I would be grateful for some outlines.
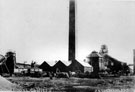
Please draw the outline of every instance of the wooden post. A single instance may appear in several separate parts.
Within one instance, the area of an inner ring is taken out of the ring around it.
[[[135,76],[135,48],[133,51],[133,73]]]

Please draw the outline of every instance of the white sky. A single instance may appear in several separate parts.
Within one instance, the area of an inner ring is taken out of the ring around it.
[[[63,60],[68,60],[68,37],[69,7],[69,0],[0,0],[0,53],[4,55],[8,50],[16,51],[17,57],[17,62],[22,62],[26,61],[29,63],[33,60],[37,61],[37,63],[41,64],[44,60],[48,61]],[[129,63],[133,63],[133,49],[135,49],[135,41],[134,43],[135,35],[135,1],[117,0],[79,0],[75,3],[77,4],[76,9],[76,36],[77,40],[76,45],[76,56],[77,60],[81,60],[85,59],[88,54],[89,54],[94,50],[99,51],[102,44],[106,44],[109,50],[109,54],[113,57],[121,61]]]

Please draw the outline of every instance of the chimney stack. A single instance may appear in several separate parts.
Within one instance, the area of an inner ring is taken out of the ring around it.
[[[69,41],[68,54],[68,60],[70,61],[75,60],[75,0],[70,0],[69,5]]]

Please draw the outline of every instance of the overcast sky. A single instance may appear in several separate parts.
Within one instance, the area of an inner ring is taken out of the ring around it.
[[[69,0],[0,0],[0,53],[4,55],[8,50],[16,51],[17,57],[17,62],[22,62],[26,61],[29,63],[33,60],[37,61],[39,64],[46,60],[47,61],[64,60],[68,60],[68,34],[69,24],[68,26],[69,18]],[[76,46],[76,56],[77,60],[82,60],[86,58],[93,50],[99,51],[102,44],[106,44],[109,50],[109,54],[113,57],[121,61],[129,63],[133,63],[133,49],[135,49],[135,1],[123,0],[77,0],[76,3]]]

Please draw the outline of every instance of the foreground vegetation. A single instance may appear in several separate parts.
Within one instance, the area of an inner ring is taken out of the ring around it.
[[[73,77],[69,78],[55,78],[51,79],[47,77],[38,78],[24,77],[8,77],[7,79],[13,83],[17,84],[19,86],[15,88],[12,90],[17,90],[15,91],[22,90],[40,90],[38,89],[43,90],[60,91],[66,91],[64,92],[74,91],[78,92],[78,91],[82,92],[86,91],[95,92],[94,90],[98,89],[102,90],[107,89],[134,89],[135,87],[135,77],[131,76],[122,76],[118,78],[115,77],[109,78],[94,79],[84,78],[77,78]]]

